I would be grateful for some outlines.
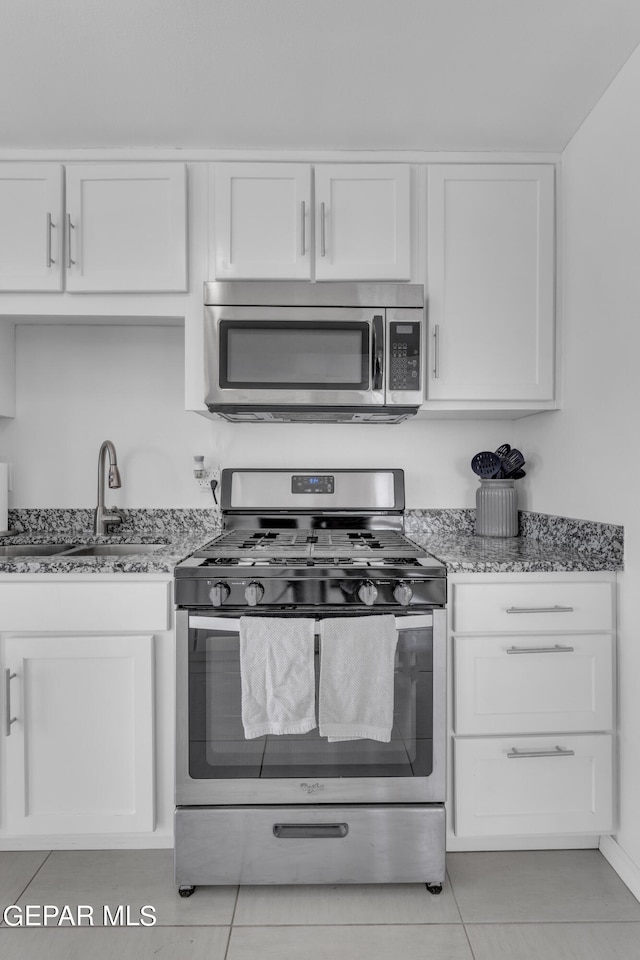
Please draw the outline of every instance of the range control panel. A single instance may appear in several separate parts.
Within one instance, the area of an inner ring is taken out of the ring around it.
[[[420,383],[421,358],[420,353],[420,333],[421,327],[419,323],[395,321],[390,323],[389,350],[390,363],[389,380],[389,390],[420,390]]]

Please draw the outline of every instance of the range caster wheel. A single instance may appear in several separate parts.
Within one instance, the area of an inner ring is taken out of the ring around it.
[[[181,885],[178,890],[180,897],[185,898],[190,897],[194,893],[195,889],[195,885]]]
[[[439,895],[442,891],[442,884],[438,883],[427,883],[426,886],[428,891],[433,895]]]

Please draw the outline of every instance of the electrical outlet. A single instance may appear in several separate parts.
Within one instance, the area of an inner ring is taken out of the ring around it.
[[[218,487],[216,487],[216,493],[218,495],[220,479],[220,468],[208,468],[204,470],[204,477],[197,478],[196,482],[201,492],[211,494],[211,481],[215,479],[218,481]]]

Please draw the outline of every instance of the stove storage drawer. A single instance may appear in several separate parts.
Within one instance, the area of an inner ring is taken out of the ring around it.
[[[443,805],[332,805],[307,806],[179,807],[175,815],[175,881],[179,885],[330,883],[415,882],[442,883],[445,875],[445,814]]]

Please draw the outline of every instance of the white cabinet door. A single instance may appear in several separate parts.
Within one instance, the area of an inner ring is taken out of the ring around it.
[[[518,636],[491,637],[454,636],[455,710],[455,734],[491,734],[599,731],[612,729],[612,675],[613,657],[611,636],[604,635]]]
[[[333,164],[315,166],[315,197],[316,225],[315,230],[316,280],[409,280],[411,276],[410,249],[410,170],[407,164]]]
[[[69,165],[66,170],[67,290],[71,292],[165,292],[186,290],[186,168],[184,164],[113,163]]]
[[[217,163],[214,168],[214,203],[213,214],[215,254],[215,278],[220,279],[309,279],[311,274],[311,169],[309,165],[290,163],[238,163]]]
[[[610,735],[556,735],[546,737],[454,738],[455,835],[472,837],[559,834],[610,833],[613,827],[612,782],[612,739]]]
[[[431,349],[427,395],[430,400],[515,401],[554,399],[554,334],[555,270],[554,167],[550,165],[496,165],[446,164],[428,168],[428,306]]]
[[[64,227],[63,220],[63,167],[57,164],[23,163],[1,163],[0,168],[0,291],[58,291],[62,289],[63,272],[62,268]]]
[[[0,322],[0,417],[13,417],[15,413],[15,325],[9,320],[3,318]]]
[[[7,719],[15,717],[6,740],[7,786],[7,832],[17,835],[117,833],[151,831],[154,827],[153,679],[153,638],[149,636],[57,636],[7,637],[5,663],[10,693],[6,703]]]

